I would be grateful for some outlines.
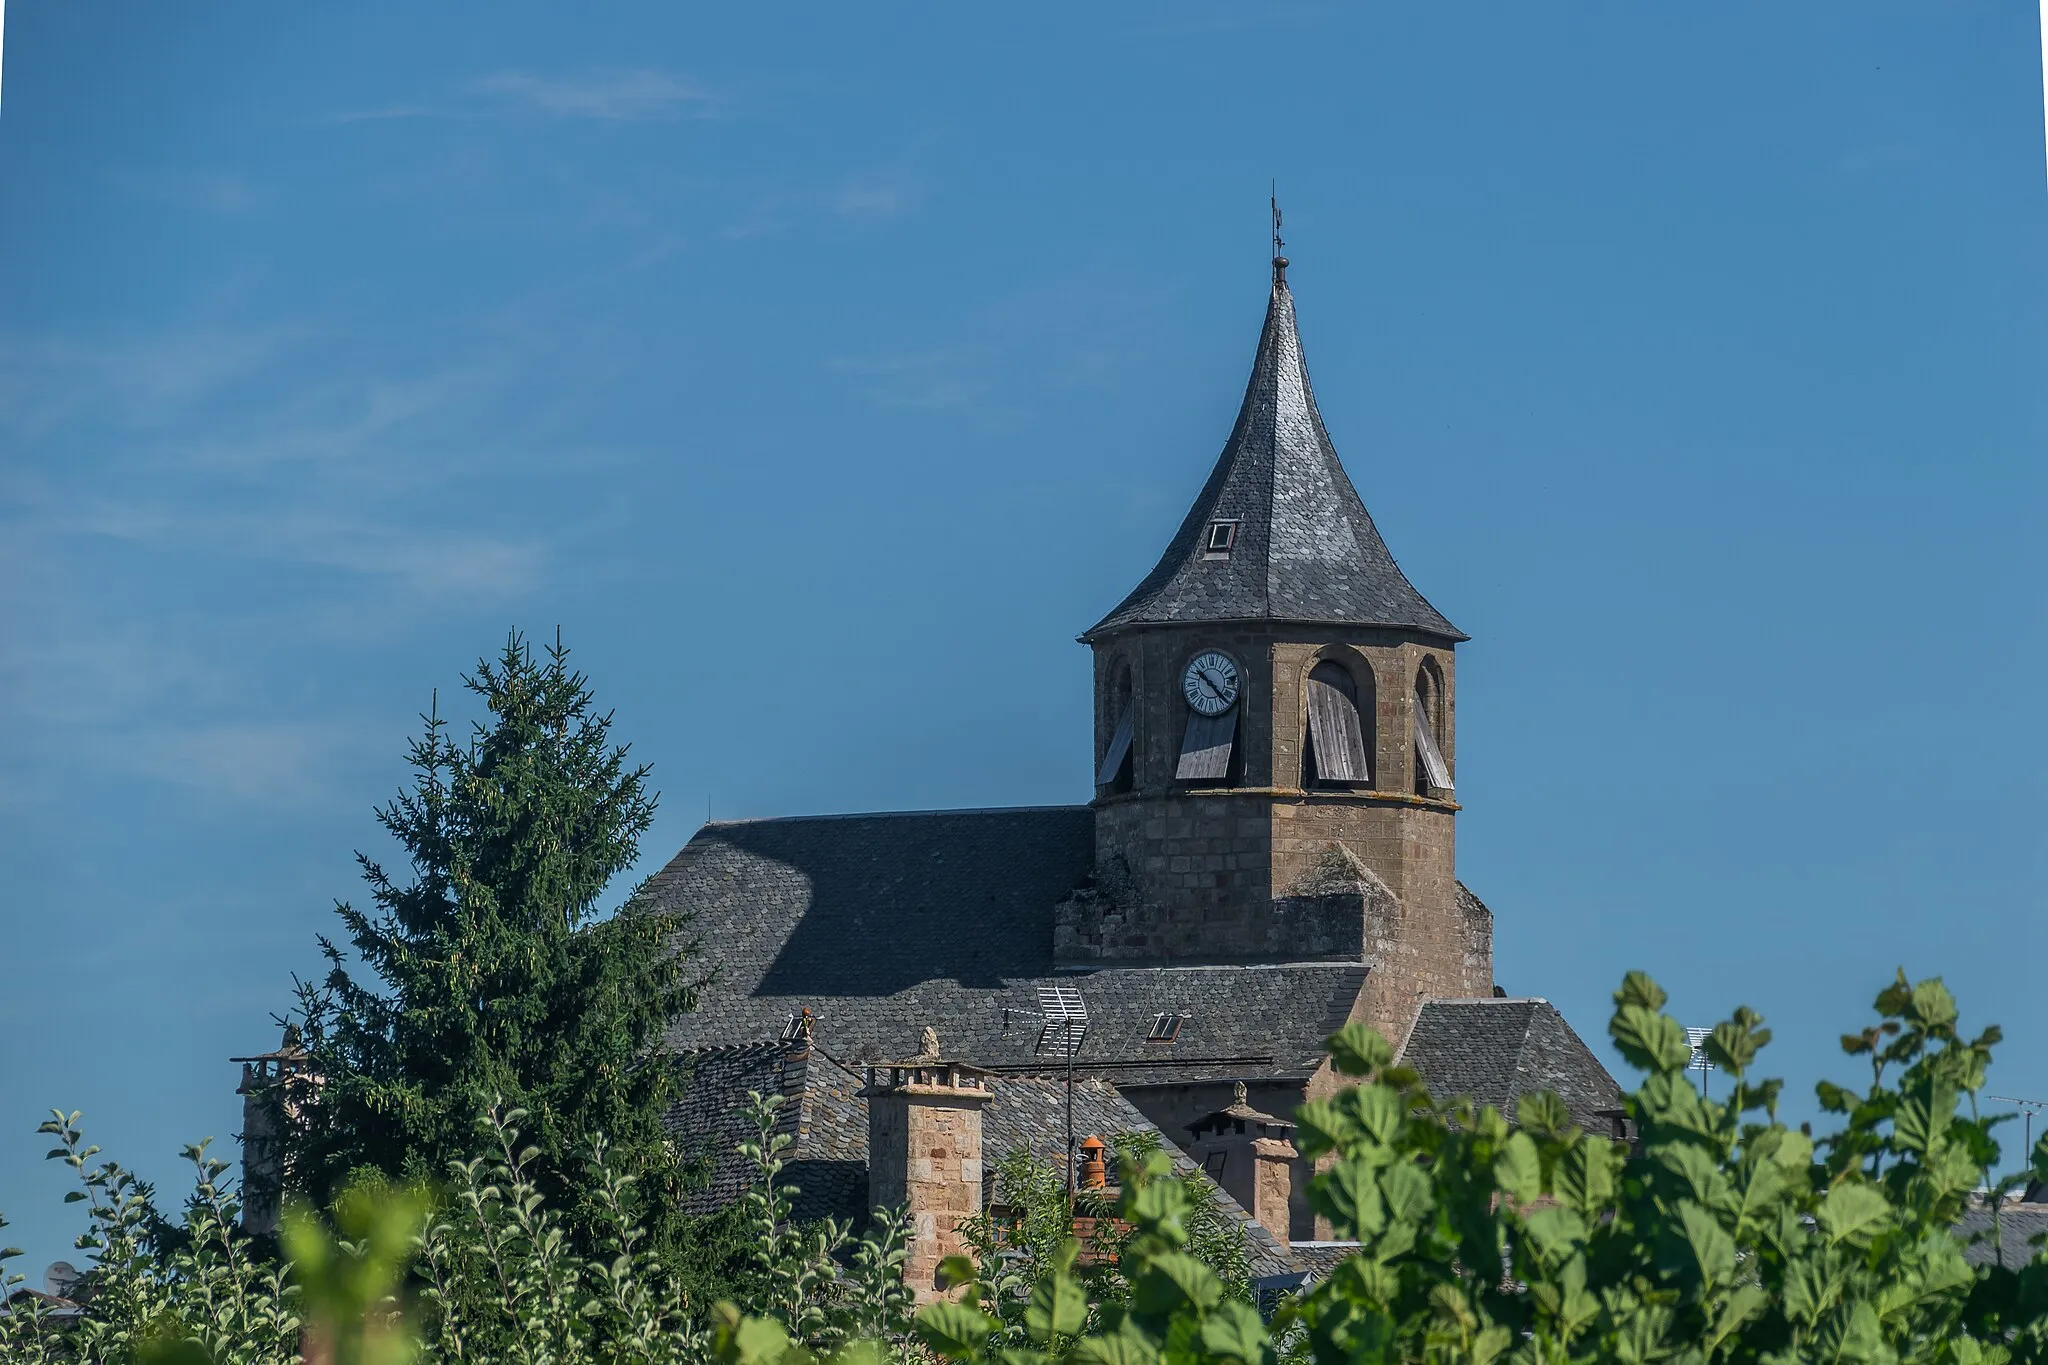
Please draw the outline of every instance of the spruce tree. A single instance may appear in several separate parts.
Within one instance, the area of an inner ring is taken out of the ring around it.
[[[329,965],[324,984],[301,988],[301,1011],[319,1092],[293,1116],[289,1176],[298,1191],[322,1202],[358,1172],[442,1180],[450,1163],[482,1151],[481,1119],[494,1103],[528,1111],[519,1127],[539,1152],[534,1171],[556,1208],[576,1209],[590,1137],[603,1133],[620,1163],[639,1177],[641,1212],[658,1242],[674,1242],[684,1172],[660,1127],[676,1081],[660,1043],[665,1022],[695,1001],[680,924],[631,902],[615,916],[602,914],[605,890],[634,863],[657,804],[645,765],[633,766],[560,640],[540,658],[515,631],[499,655],[462,680],[491,715],[459,743],[435,706],[408,750],[413,782],[376,815],[409,864],[401,874],[358,852],[373,909],[336,904],[354,958],[326,936],[319,941]]]

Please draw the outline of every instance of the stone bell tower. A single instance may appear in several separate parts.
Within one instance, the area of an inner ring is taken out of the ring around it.
[[[1219,459],[1157,566],[1117,608],[1080,638],[1094,652],[1097,883],[1060,908],[1055,953],[1065,965],[1109,962],[1244,963],[1322,959],[1363,961],[1370,969],[1359,1013],[1399,1043],[1423,998],[1491,995],[1491,917],[1455,878],[1455,646],[1466,639],[1403,576],[1337,456],[1309,385],[1284,257],[1276,257],[1266,319],[1240,413]]]

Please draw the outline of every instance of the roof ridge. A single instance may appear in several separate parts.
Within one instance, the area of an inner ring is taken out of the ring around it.
[[[1042,812],[1067,812],[1089,810],[1085,803],[904,810],[837,812],[706,820],[699,830],[780,823],[865,819],[925,817],[940,815],[988,815]]]
[[[710,1053],[737,1053],[752,1050],[766,1051],[792,1048],[800,1039],[777,1038],[703,1044],[674,1050],[671,1055],[678,1058],[690,1057]]]

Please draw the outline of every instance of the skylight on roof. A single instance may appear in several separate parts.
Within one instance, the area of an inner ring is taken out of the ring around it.
[[[1204,559],[1228,558],[1233,550],[1241,523],[1238,519],[1217,519],[1209,523],[1204,548]]]
[[[1170,1044],[1175,1041],[1183,1024],[1189,1016],[1181,1013],[1159,1013],[1153,1020],[1146,1039],[1148,1043]]]

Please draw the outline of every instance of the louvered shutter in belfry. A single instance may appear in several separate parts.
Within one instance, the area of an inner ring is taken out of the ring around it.
[[[1107,786],[1114,783],[1130,750],[1133,738],[1135,705],[1134,701],[1127,701],[1120,716],[1096,777],[1096,785]]]
[[[1454,789],[1450,771],[1427,722],[1423,706],[1419,699],[1414,700],[1414,734],[1416,747],[1431,786],[1445,790]]]
[[[1227,776],[1237,721],[1237,708],[1217,716],[1204,716],[1198,713],[1191,714],[1176,772],[1177,780],[1222,780]]]
[[[1319,668],[1308,680],[1309,715],[1315,777],[1321,781],[1362,783],[1370,780],[1360,717],[1355,702],[1331,680],[1317,675],[1323,671]]]

